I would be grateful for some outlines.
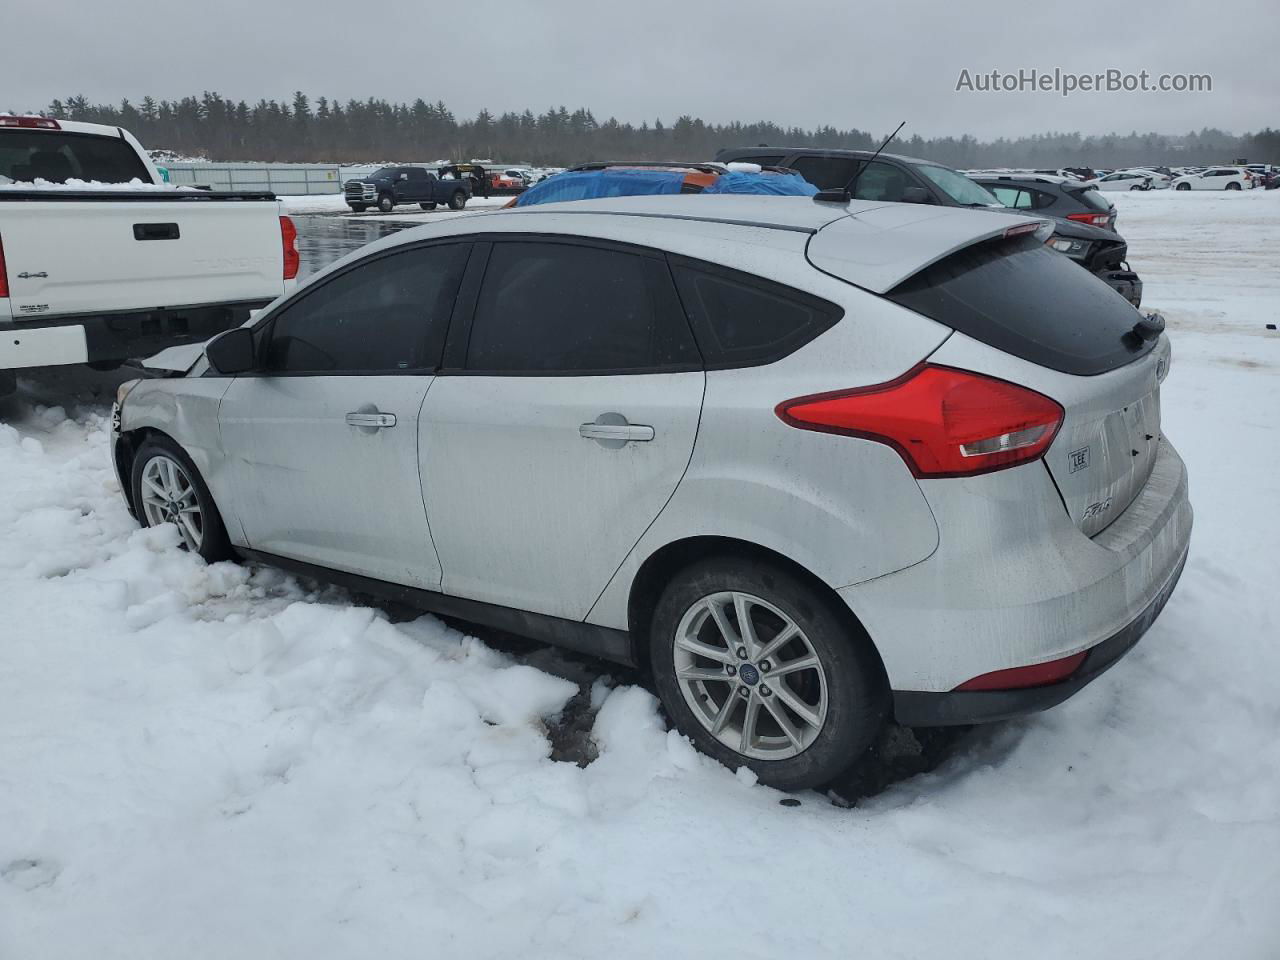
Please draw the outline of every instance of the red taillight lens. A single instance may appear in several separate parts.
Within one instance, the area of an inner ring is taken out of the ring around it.
[[[1063,420],[1064,410],[1055,401],[1024,387],[971,372],[924,363],[897,380],[875,386],[798,398],[779,404],[775,411],[783,421],[798,428],[862,438],[888,444],[897,450],[916,477],[948,477],[980,474],[1035,460],[1049,447]]]
[[[0,237],[0,298],[5,298],[9,297],[9,291],[7,279],[7,274],[2,237]]]
[[[1068,215],[1067,219],[1078,222],[1100,227],[1106,227],[1112,216],[1108,213],[1075,213]]]
[[[54,120],[46,118],[34,117],[0,116],[0,127],[13,127],[31,129],[48,129],[57,130],[61,129],[59,124]]]
[[[1000,670],[978,676],[957,686],[955,691],[986,691],[1020,689],[1049,685],[1068,678],[1082,665],[1089,651],[1084,651],[1067,657],[1031,666]]]
[[[300,256],[296,246],[297,230],[291,219],[287,216],[279,216],[283,254],[283,279],[296,279],[300,264]]]

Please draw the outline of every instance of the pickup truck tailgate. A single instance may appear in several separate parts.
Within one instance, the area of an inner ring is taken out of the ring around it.
[[[55,198],[6,204],[3,229],[14,321],[57,316],[270,299],[283,292],[283,258],[278,204],[274,199],[220,200],[216,196],[180,199],[123,199],[124,193],[110,193],[85,199]]]

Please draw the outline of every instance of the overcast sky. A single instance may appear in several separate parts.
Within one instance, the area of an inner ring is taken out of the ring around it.
[[[1279,124],[1280,0],[1164,0],[1160,3],[969,2],[859,3],[848,0],[706,2],[638,0],[624,4],[553,0],[415,0],[268,0],[41,0],[23,7],[21,36],[0,43],[0,108],[40,109],[53,98],[82,93],[95,102],[178,97],[211,89],[234,99],[289,98],[297,88],[314,97],[444,100],[460,117],[478,112],[586,106],[600,119],[673,121],[684,112],[715,122],[763,119],[809,127],[822,124],[887,133],[901,118],[909,121],[904,135],[974,134],[984,139],[1050,131],[1179,133],[1212,125],[1238,133]],[[1056,68],[1081,74],[1108,70],[1211,74],[1210,93],[956,93],[962,69],[972,74]]]

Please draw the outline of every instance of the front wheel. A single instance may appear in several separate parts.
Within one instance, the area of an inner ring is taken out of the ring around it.
[[[420,208],[425,211],[435,210],[437,207],[437,203],[434,201],[420,203]]]
[[[655,609],[650,632],[651,661],[656,687],[671,719],[701,750],[732,768],[747,766],[766,784],[782,789],[812,788],[834,780],[861,758],[883,725],[888,697],[882,669],[868,638],[835,609],[835,601],[780,567],[750,558],[724,558],[702,561],[682,571],[666,587]]]
[[[467,198],[463,191],[455,191],[451,196],[449,200],[448,205],[451,210],[462,210],[465,206]]]
[[[360,213],[364,212],[367,208],[365,204],[348,204],[351,210],[356,213]]]
[[[377,205],[380,211],[386,213],[391,212],[394,208],[395,204],[391,195],[384,194],[379,197]]]
[[[163,523],[173,523],[181,534],[183,548],[198,554],[209,562],[230,559],[233,554],[222,520],[209,491],[195,466],[182,448],[166,437],[154,436],[144,441],[133,461],[131,472],[133,502],[144,527],[158,526]]]
[[[1186,183],[1181,183],[1176,186],[1176,190],[1181,191],[1189,191],[1191,188],[1190,184]]]

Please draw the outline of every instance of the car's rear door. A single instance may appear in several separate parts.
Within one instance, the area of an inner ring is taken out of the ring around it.
[[[469,327],[451,331],[445,366],[428,393],[420,422],[422,478],[446,593],[564,618],[583,619],[630,550],[676,490],[691,457],[703,399],[705,374],[663,256],[629,248],[563,239],[506,237],[493,241]]]
[[[261,337],[262,370],[236,378],[223,398],[218,418],[235,501],[232,507],[249,547],[260,551],[428,590],[439,586],[440,571],[427,518],[418,469],[417,419],[437,366],[457,292],[472,245],[449,242],[390,252],[363,260],[300,295],[266,322]]]

